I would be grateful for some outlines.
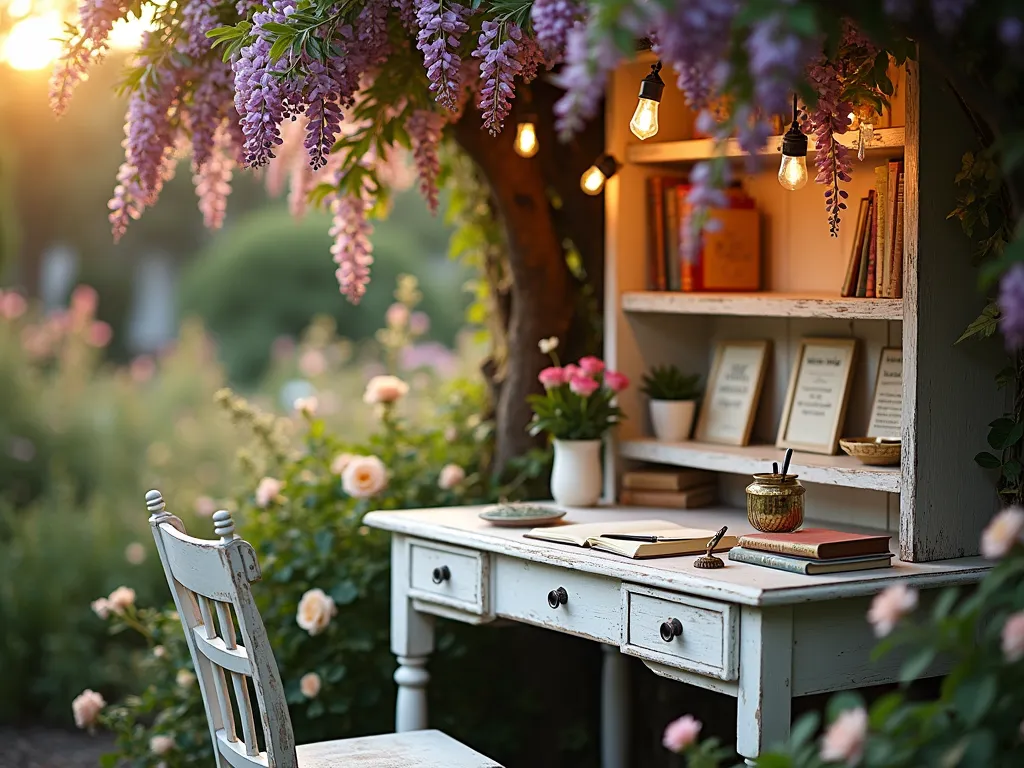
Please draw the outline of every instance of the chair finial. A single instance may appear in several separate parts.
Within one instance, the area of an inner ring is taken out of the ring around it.
[[[233,540],[235,529],[231,514],[226,510],[218,510],[213,516],[215,534],[221,537],[221,542],[229,542]]]
[[[166,504],[160,492],[154,489],[147,492],[146,495],[147,508],[151,515],[157,515],[165,511]]]

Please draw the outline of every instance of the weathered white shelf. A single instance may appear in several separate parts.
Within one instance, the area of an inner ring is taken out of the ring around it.
[[[772,445],[730,446],[690,441],[678,443],[664,443],[649,438],[619,442],[619,453],[623,458],[687,467],[702,468],[714,471],[750,475],[770,470],[771,462],[780,460],[782,451]],[[901,471],[899,467],[869,467],[846,455],[823,455],[794,451],[789,473],[799,475],[801,480],[814,483],[898,493],[901,486]]]
[[[903,318],[903,299],[889,299],[842,298],[831,295],[761,292],[753,293],[690,293],[674,291],[638,291],[623,293],[621,306],[626,312],[645,313],[779,317],[898,320]]]
[[[681,141],[659,142],[655,141],[628,145],[626,149],[626,160],[631,163],[665,163],[697,161],[717,156],[716,143],[713,139],[695,139]],[[905,127],[877,128],[873,137],[865,146],[865,152],[872,153],[902,151],[905,143]],[[852,149],[858,147],[859,131],[849,131],[835,136],[839,143]],[[763,155],[780,154],[782,136],[771,136],[759,153]],[[728,157],[738,157],[746,154],[735,139],[729,139],[724,144],[722,154]],[[815,153],[813,140],[809,145],[809,154]]]

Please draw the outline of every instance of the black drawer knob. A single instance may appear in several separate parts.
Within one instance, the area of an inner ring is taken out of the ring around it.
[[[549,606],[553,609],[557,609],[561,605],[567,604],[568,599],[568,595],[565,589],[561,586],[556,589],[549,592],[547,598]]]
[[[660,634],[663,641],[670,642],[676,637],[681,636],[683,629],[681,622],[675,618],[671,618],[661,623],[660,628]]]
[[[432,579],[435,584],[441,584],[441,583],[449,580],[451,576],[450,569],[445,565],[439,567],[435,567],[432,572]]]

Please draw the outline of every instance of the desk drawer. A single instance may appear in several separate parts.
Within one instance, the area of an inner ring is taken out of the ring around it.
[[[621,644],[622,652],[647,660],[727,680],[736,680],[738,669],[738,609],[734,606],[628,584],[622,584],[622,608],[625,619]]]
[[[562,631],[594,640],[618,644],[622,625],[621,599],[619,595],[620,583],[617,579],[602,577],[571,570],[565,567],[552,567],[510,557],[497,557],[494,564],[495,576],[494,613],[500,616]],[[549,594],[560,589],[564,590],[564,602],[556,600],[557,608],[549,606]]]
[[[416,599],[479,613],[485,612],[485,576],[484,553],[433,542],[413,540],[410,544],[409,595]]]

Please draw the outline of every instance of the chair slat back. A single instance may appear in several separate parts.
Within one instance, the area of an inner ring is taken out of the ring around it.
[[[201,690],[214,748],[216,768],[297,768],[294,738],[283,687],[262,620],[253,601],[250,584],[262,577],[253,547],[235,535],[230,513],[221,510],[214,515],[215,533],[221,537],[216,542],[189,537],[180,519],[168,513],[160,492],[151,490],[146,496],[154,537],[191,654]],[[256,708],[252,703],[249,690],[250,682],[256,694]]]

